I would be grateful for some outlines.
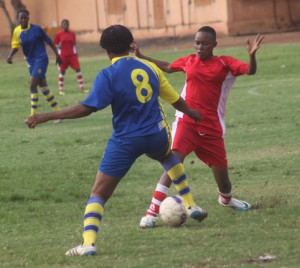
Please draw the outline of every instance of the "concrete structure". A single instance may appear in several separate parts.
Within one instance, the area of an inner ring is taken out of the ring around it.
[[[70,21],[71,27],[77,34],[78,42],[92,42],[97,41],[102,30],[112,24],[124,24],[132,30],[136,38],[149,38],[165,36],[180,36],[192,34],[201,26],[209,25],[215,28],[219,34],[232,35],[239,35],[260,32],[272,32],[294,30],[300,30],[300,0],[22,0],[30,12],[30,22],[44,26],[51,35],[57,30],[61,20],[67,17]],[[0,44],[10,44],[10,28],[4,13],[0,8]],[[4,0],[13,19],[14,14],[9,0]]]

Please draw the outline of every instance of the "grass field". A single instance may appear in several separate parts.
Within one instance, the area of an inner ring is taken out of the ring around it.
[[[106,207],[106,211],[98,237],[96,257],[72,258],[64,256],[65,251],[81,242],[82,222],[83,213],[105,145],[111,133],[111,111],[107,109],[82,119],[64,121],[60,124],[47,123],[31,130],[23,123],[30,111],[28,75],[25,63],[21,60],[12,65],[0,63],[1,150],[0,155],[0,230],[1,244],[0,267],[183,267],[187,268],[198,267],[299,267],[300,217],[300,62],[297,58],[300,53],[300,44],[264,45],[258,52],[258,73],[254,76],[245,76],[238,79],[229,97],[226,116],[227,126],[226,142],[232,183],[235,196],[249,201],[253,206],[252,210],[245,212],[235,212],[218,205],[216,187],[210,170],[193,155],[188,157],[185,164],[190,184],[197,202],[209,211],[209,217],[200,224],[189,219],[183,228],[169,228],[158,222],[157,228],[150,230],[139,230],[138,225],[149,204],[153,190],[162,172],[161,166],[145,157],[140,158],[125,177]],[[81,58],[82,70],[87,87],[91,87],[97,72],[111,63],[102,54],[93,58]],[[65,107],[83,100],[85,96],[79,93],[74,72],[68,71],[65,82],[67,96],[56,96],[60,105]],[[216,49],[216,55],[226,54],[248,61],[245,47]],[[48,70],[48,82],[52,90],[57,94],[57,69],[52,61]],[[170,61],[194,51],[173,51],[150,55]],[[172,84],[180,92],[184,82],[184,74],[168,75]],[[39,112],[50,111],[48,105],[40,94]],[[270,261],[259,260],[265,253],[276,257]],[[172,107],[166,106],[170,124],[173,117]],[[172,187],[170,194],[176,193]]]

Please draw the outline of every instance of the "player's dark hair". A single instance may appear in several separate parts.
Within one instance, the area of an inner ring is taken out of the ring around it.
[[[198,31],[199,32],[203,32],[207,33],[211,35],[214,41],[216,41],[216,31],[214,30],[215,29],[209,26],[205,26],[201,27]]]
[[[64,21],[65,22],[69,23],[69,20],[68,19],[64,19],[61,21],[61,25]]]
[[[133,36],[131,32],[127,27],[120,25],[112,25],[104,30],[101,36],[100,41],[100,45],[103,49],[107,50],[108,53],[120,54],[124,53],[129,52],[130,46],[130,44],[134,41]]]
[[[18,18],[20,13],[25,13],[28,17],[30,15],[29,11],[27,9],[21,8],[23,9],[19,9],[17,12],[16,17]]]

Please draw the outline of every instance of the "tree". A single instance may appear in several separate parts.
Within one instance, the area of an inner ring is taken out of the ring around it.
[[[22,2],[21,0],[10,0],[10,2],[14,10],[15,15],[15,19],[13,21],[6,7],[5,0],[0,0],[0,8],[3,9],[3,10],[8,21],[10,26],[11,31],[12,33],[14,29],[16,24],[15,22],[17,11],[22,8],[26,8],[26,7]]]

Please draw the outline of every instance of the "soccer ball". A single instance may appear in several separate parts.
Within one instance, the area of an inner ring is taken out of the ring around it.
[[[170,226],[182,226],[185,222],[187,218],[187,212],[185,208],[184,204],[180,196],[175,195],[173,196],[167,197],[161,204],[159,212],[160,218],[164,223]]]

